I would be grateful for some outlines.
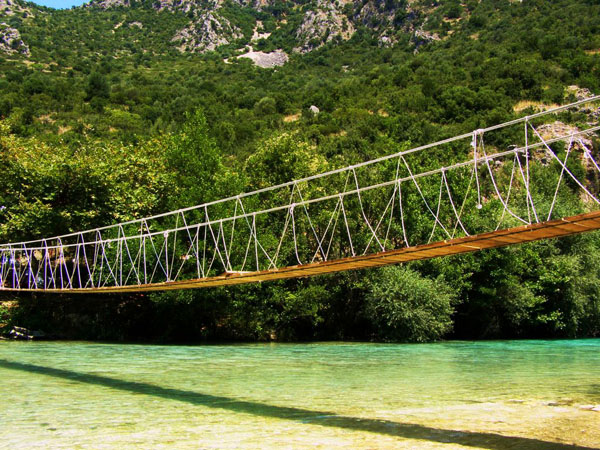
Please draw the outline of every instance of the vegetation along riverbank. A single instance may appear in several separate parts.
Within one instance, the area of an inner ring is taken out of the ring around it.
[[[81,230],[192,205],[371,159],[600,93],[600,4],[594,0],[455,1],[449,0],[317,2],[283,1],[206,3],[95,0],[85,6],[66,10],[53,10],[17,0],[0,0],[0,167],[3,180],[0,189],[0,243]],[[544,338],[600,336],[600,234],[587,234],[399,266],[251,286],[122,296],[33,295],[3,296],[0,305],[0,334],[8,335],[15,325],[62,338],[177,342],[340,339],[395,341],[426,341],[447,338]],[[590,109],[584,116],[566,116],[548,126],[560,129],[568,122],[599,120],[599,110]],[[594,155],[600,150],[597,137],[588,142]],[[598,180],[589,173],[587,184],[597,190]],[[434,162],[422,160],[422,170]],[[572,213],[581,210],[575,200]]]

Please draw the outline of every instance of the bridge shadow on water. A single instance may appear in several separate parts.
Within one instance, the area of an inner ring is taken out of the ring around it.
[[[422,440],[443,443],[452,443],[466,446],[500,450],[509,448],[562,450],[571,449],[591,449],[588,447],[545,441],[533,438],[506,436],[494,433],[479,432],[434,428],[422,425],[384,420],[343,416],[331,412],[281,406],[231,398],[172,388],[167,388],[143,382],[128,381],[102,376],[0,359],[0,368],[21,371],[70,380],[81,383],[102,386],[127,392],[141,394],[188,403],[205,407],[227,410],[235,412],[274,418],[327,427],[369,432],[409,439]]]

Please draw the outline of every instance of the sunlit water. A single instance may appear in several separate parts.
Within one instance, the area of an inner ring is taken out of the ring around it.
[[[572,341],[458,342],[433,344],[403,345],[349,343],[221,345],[217,346],[168,346],[51,342],[0,342],[0,448],[334,448],[600,448],[600,410],[600,375],[600,339]]]

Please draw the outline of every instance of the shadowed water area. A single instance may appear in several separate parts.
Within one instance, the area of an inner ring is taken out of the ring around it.
[[[410,345],[347,343],[226,345],[214,346],[166,346],[48,342],[24,343],[0,341],[0,448],[259,448],[349,448],[537,448],[559,449],[600,448],[600,413],[592,410],[600,405],[600,339],[571,341],[460,342]]]

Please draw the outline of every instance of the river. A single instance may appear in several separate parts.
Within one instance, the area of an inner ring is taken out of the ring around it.
[[[423,344],[321,343],[170,346],[73,342],[0,342],[0,449],[52,448],[117,449],[175,448],[179,449],[266,448],[438,448],[539,449],[600,448],[600,339],[589,340],[458,342]]]

